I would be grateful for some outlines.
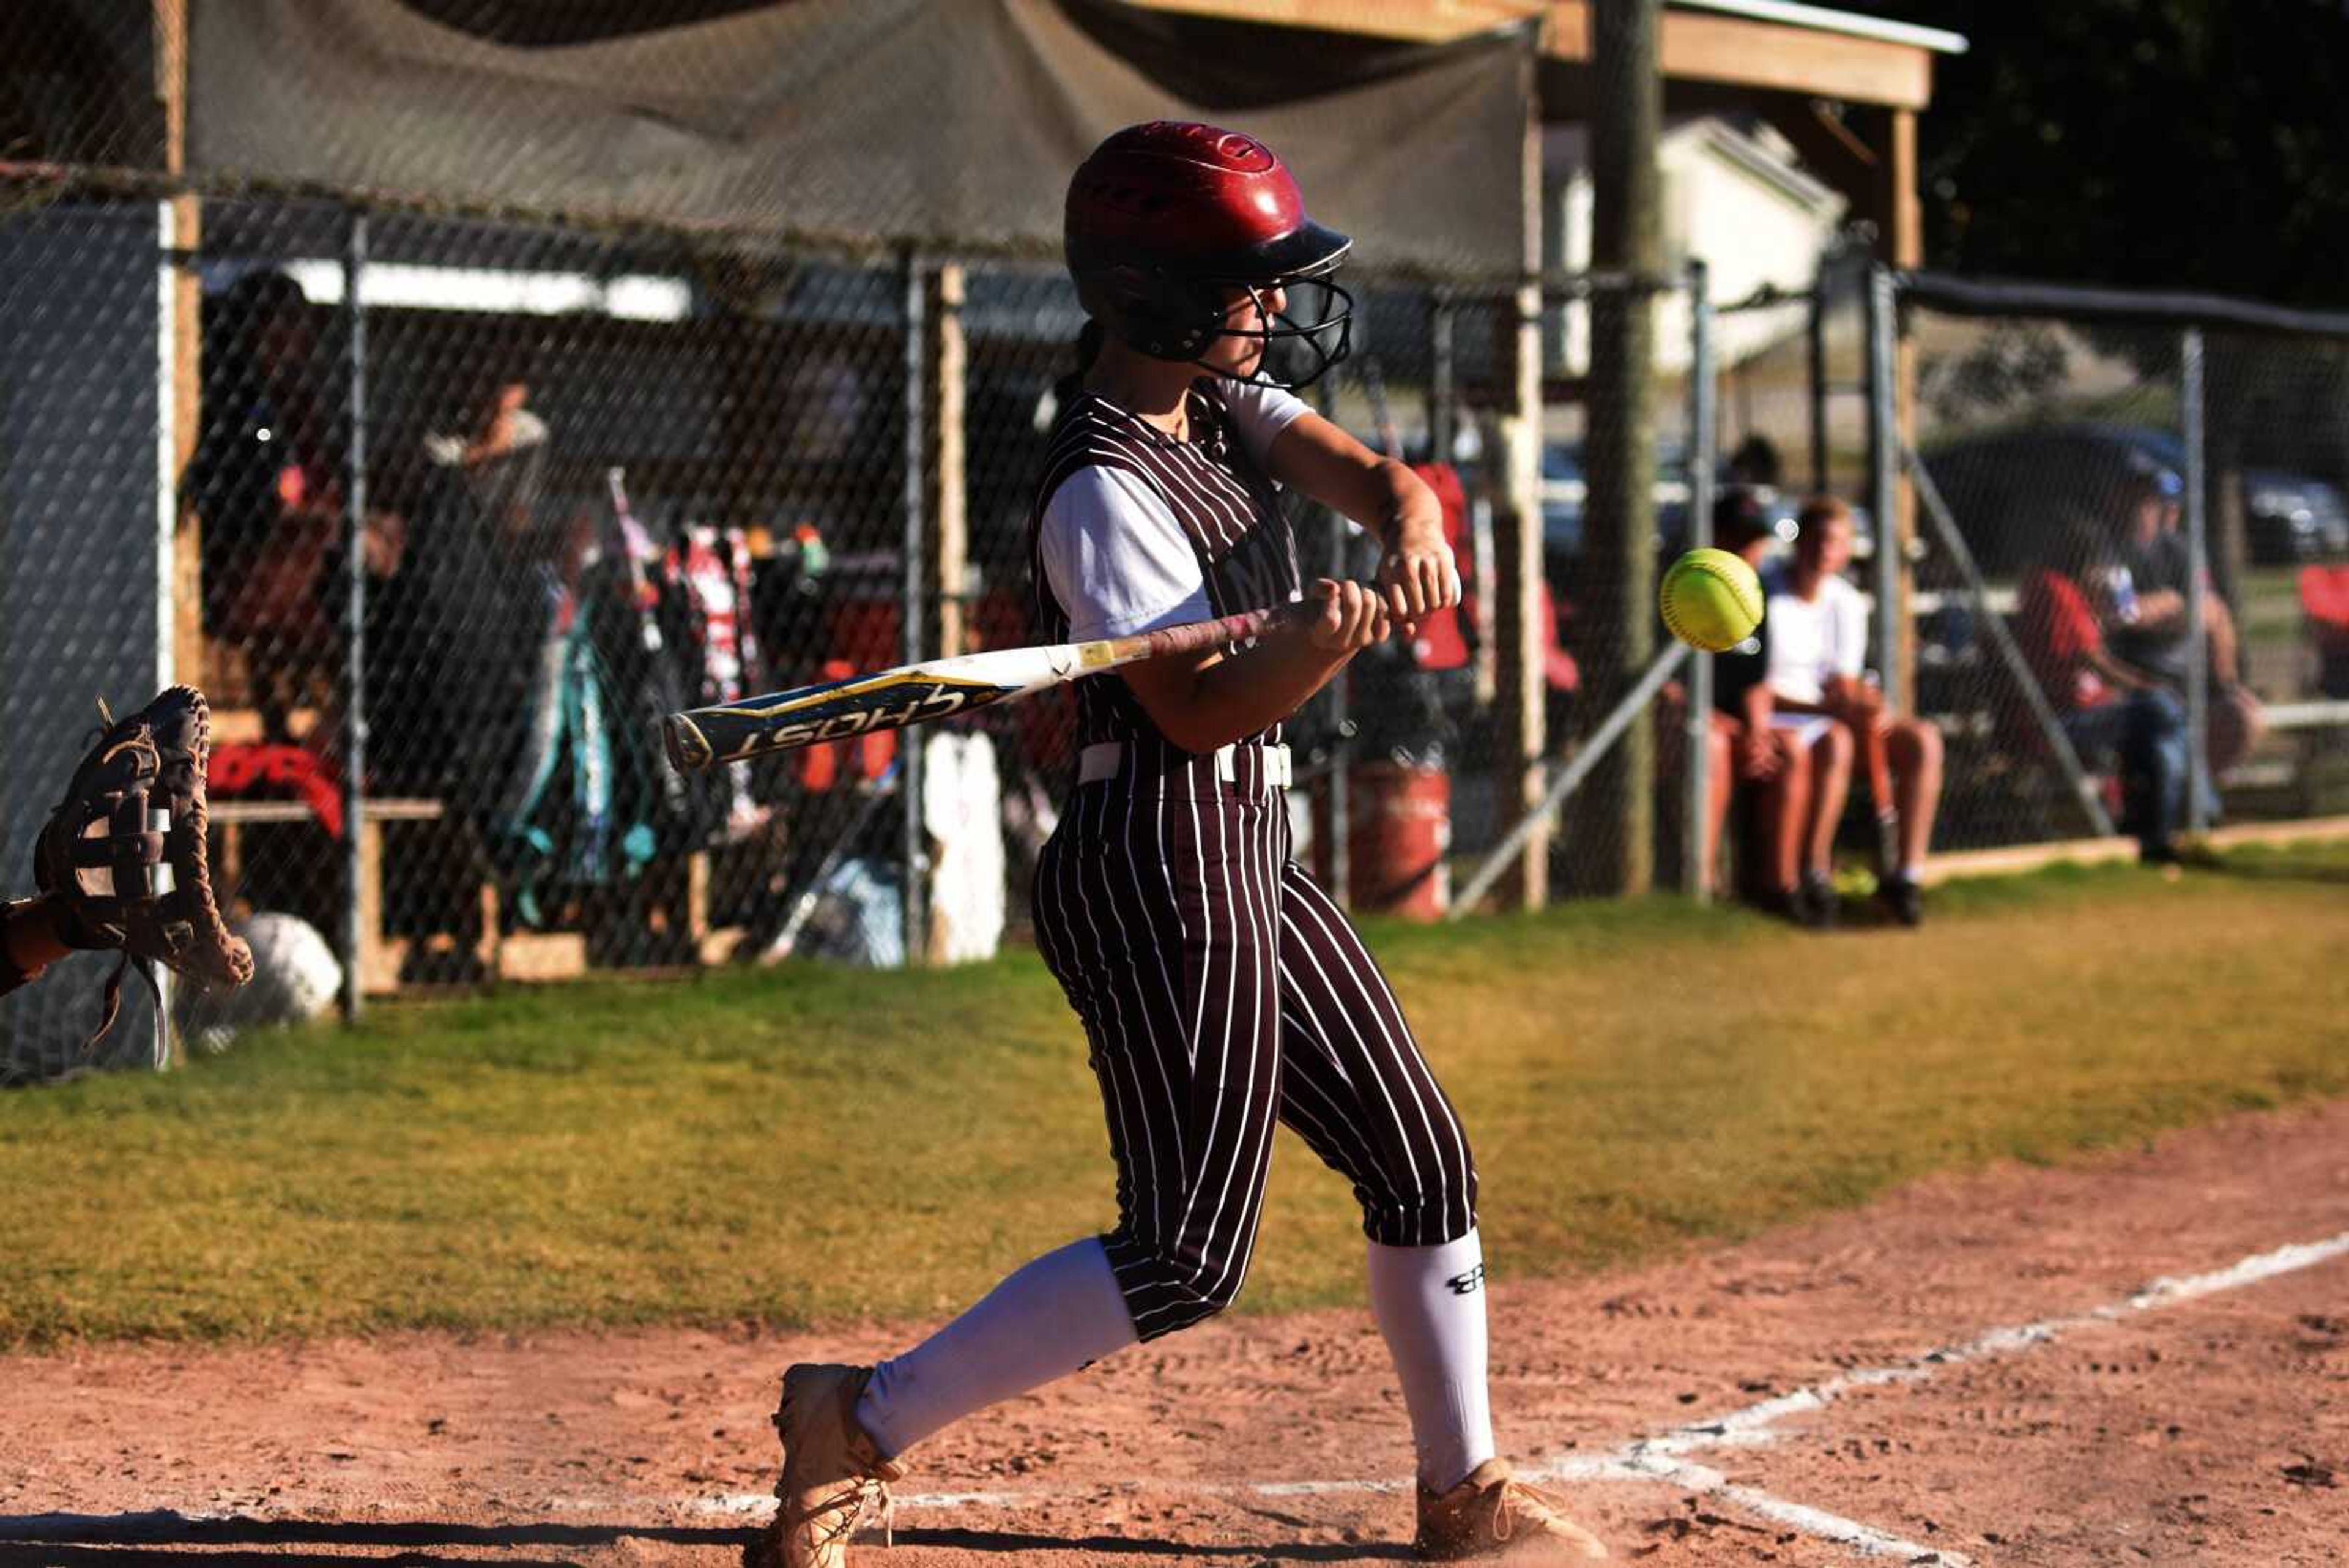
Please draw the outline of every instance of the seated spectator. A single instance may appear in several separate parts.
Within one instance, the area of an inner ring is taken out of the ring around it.
[[[1792,730],[1813,756],[1813,787],[1800,895],[1812,911],[1833,910],[1830,857],[1855,755],[1867,757],[1879,831],[1879,898],[1901,922],[1915,926],[1923,916],[1919,871],[1930,842],[1941,784],[1942,746],[1939,731],[1921,721],[1889,714],[1880,691],[1864,679],[1868,612],[1863,595],[1841,575],[1852,556],[1853,522],[1848,507],[1831,496],[1806,502],[1797,517],[1796,552],[1792,565],[1765,586],[1770,638],[1766,673],[1775,725]]]
[[[2241,683],[2239,638],[2227,602],[2215,589],[2206,567],[2198,567],[2179,521],[2183,483],[2174,472],[2148,461],[2131,470],[2126,491],[2125,531],[2116,564],[2127,576],[2127,614],[2109,622],[2107,633],[2114,656],[2183,701],[2192,659],[2192,628],[2189,615],[2189,591],[2198,575],[2203,581],[2207,670],[2212,683],[2210,732],[2220,745],[2210,763],[2214,774],[2239,759],[2265,729],[2260,705]],[[2211,799],[2205,806],[2215,818],[2219,804]]]
[[[1714,659],[1713,745],[1705,874],[1708,886],[1718,857],[1718,844],[1735,786],[1744,785],[1754,805],[1740,882],[1755,902],[1806,924],[1816,925],[1821,916],[1800,894],[1804,819],[1810,804],[1813,757],[1795,732],[1774,723],[1772,691],[1765,679],[1770,627],[1766,618],[1754,638]],[[1717,546],[1738,554],[1759,571],[1775,535],[1754,491],[1743,487],[1726,492],[1714,508],[1713,536]]]
[[[2191,751],[2184,698],[2148,673],[2117,656],[2106,639],[2106,627],[2126,625],[2136,612],[2130,576],[2105,535],[2094,523],[2075,515],[2059,526],[2045,558],[2025,576],[2019,601],[2019,642],[2074,749],[2092,766],[2117,760],[2123,784],[2123,829],[2136,837],[2146,863],[2168,863],[2178,858],[2172,839],[2183,818]]]
[[[2349,564],[2313,564],[2302,567],[2297,580],[2298,596],[2316,660],[2316,690],[2330,699],[2349,699]]]

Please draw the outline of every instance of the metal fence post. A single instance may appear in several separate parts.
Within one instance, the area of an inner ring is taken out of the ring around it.
[[[1691,327],[1689,483],[1689,546],[1699,549],[1713,545],[1717,402],[1713,336],[1713,319],[1707,264],[1692,258],[1687,267]],[[1710,740],[1714,674],[1713,655],[1699,651],[1692,660],[1686,688],[1682,880],[1685,892],[1700,904],[1709,900],[1712,889],[1707,871],[1712,784]]]
[[[1868,271],[1868,452],[1871,477],[1874,612],[1871,621],[1876,668],[1888,707],[1897,712],[1903,689],[1899,668],[1902,612],[1898,511],[1900,439],[1897,429],[1896,340],[1898,332],[1896,283],[1892,270],[1877,265]]]
[[[1332,766],[1330,777],[1330,879],[1327,890],[1339,908],[1350,909],[1350,763],[1353,752],[1350,661],[1328,685],[1332,740]],[[1335,581],[1348,579],[1350,521],[1340,514],[1324,509],[1331,529],[1326,572]],[[1334,378],[1325,377],[1315,387],[1317,411],[1325,419],[1336,419]]]
[[[1439,288],[1432,294],[1430,320],[1430,373],[1428,391],[1428,424],[1430,435],[1430,461],[1440,464],[1454,462],[1456,408],[1454,343],[1455,308],[1448,293]]]
[[[1832,253],[1820,256],[1806,312],[1806,389],[1809,421],[1809,489],[1814,494],[1826,492],[1830,483],[1830,453],[1828,437],[1828,358],[1826,337]]]
[[[365,796],[367,727],[365,680],[367,462],[367,407],[366,340],[362,287],[367,257],[368,228],[366,211],[354,208],[347,213],[342,302],[347,358],[347,414],[349,427],[345,445],[345,649],[342,780],[344,831],[344,880],[339,950],[344,971],[340,1010],[347,1022],[359,1017],[367,949],[375,934],[366,929],[364,903],[366,844]]]
[[[2197,834],[2209,828],[2213,785],[2208,763],[2209,686],[2205,618],[2208,608],[2208,577],[2205,427],[2205,346],[2201,327],[2190,325],[2183,331],[2181,344],[2181,414],[2185,464],[2185,514],[2190,566],[2187,597],[2189,643],[2187,699],[2189,744],[2189,827]]]
[[[903,254],[905,357],[901,638],[902,662],[910,665],[925,658],[925,541],[927,526],[926,335],[931,265],[910,247]],[[926,956],[926,845],[924,815],[923,731],[902,735],[899,764],[904,871],[901,905],[905,966],[919,966]]]

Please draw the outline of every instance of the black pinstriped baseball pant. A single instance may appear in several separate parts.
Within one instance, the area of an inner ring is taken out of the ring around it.
[[[1353,1186],[1371,1240],[1393,1246],[1435,1246],[1474,1228],[1477,1181],[1464,1131],[1419,1050],[1387,983],[1340,910],[1292,859],[1282,795],[1256,786],[1244,746],[1239,783],[1198,784],[1190,774],[1109,780],[1079,787],[1038,866],[1033,901],[1040,948],[1085,1027],[1118,1174],[1119,1224],[1103,1243],[1143,1340],[1200,1322],[1237,1299],[1252,1258],[1276,1122],[1287,1125]]]

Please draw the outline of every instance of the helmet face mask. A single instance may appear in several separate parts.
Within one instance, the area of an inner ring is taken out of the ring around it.
[[[1140,353],[1247,383],[1292,389],[1309,385],[1346,356],[1350,345],[1351,295],[1330,278],[1351,247],[1349,238],[1308,218],[1294,180],[1271,150],[1247,137],[1203,125],[1158,121],[1113,134],[1080,168],[1071,184],[1064,237],[1068,263],[1085,309],[1109,335]],[[1233,353],[1225,338],[1254,346]]]
[[[1286,278],[1271,284],[1238,284],[1258,326],[1250,329],[1222,325],[1215,337],[1257,343],[1256,362],[1248,374],[1240,374],[1211,364],[1204,367],[1227,379],[1293,390],[1312,385],[1350,353],[1353,300],[1351,295],[1326,273],[1319,276]],[[1282,296],[1279,309],[1271,306],[1275,296]]]

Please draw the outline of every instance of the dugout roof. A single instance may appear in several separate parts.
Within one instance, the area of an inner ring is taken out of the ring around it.
[[[1261,26],[1098,0],[675,0],[664,7],[529,4],[523,0],[249,0],[192,8],[187,109],[189,172],[477,208],[632,219],[694,228],[1057,251],[1065,176],[1103,135],[1127,122],[1172,115],[1239,123],[1284,151],[1322,218],[1386,263],[1443,270],[1514,268],[1523,253],[1521,151],[1530,82],[1522,35],[1491,27],[1441,40]]]

